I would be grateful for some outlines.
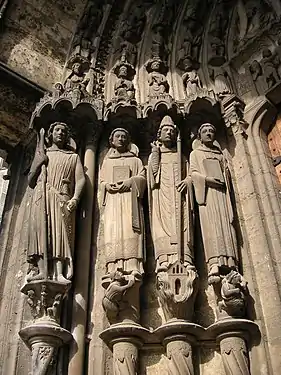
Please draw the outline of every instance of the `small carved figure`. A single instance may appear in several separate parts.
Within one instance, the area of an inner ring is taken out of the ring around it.
[[[151,58],[156,60],[161,59],[159,60],[165,59],[165,45],[163,25],[159,24],[155,24],[153,28],[152,40],[151,53]]]
[[[128,63],[124,62],[125,63],[119,62],[121,63],[118,63],[114,70],[114,72],[117,76],[118,78],[114,86],[115,98],[118,100],[130,101],[134,99],[135,97],[135,91],[134,86],[132,82],[132,76],[133,76],[135,72],[132,66]]]
[[[215,144],[215,127],[209,123],[205,123],[198,129],[198,136],[201,143],[190,155],[190,167],[191,177],[195,192],[195,197],[199,207],[199,212],[201,229],[208,268],[209,283],[219,282],[221,271],[226,270],[236,269],[237,265],[237,248],[236,233],[233,224],[234,220],[233,205],[231,198],[231,186],[230,175],[226,160],[219,146]]]
[[[141,275],[143,272],[143,238],[144,230],[142,204],[142,199],[144,191],[146,187],[146,176],[144,167],[141,161],[138,157],[138,150],[136,146],[131,143],[128,131],[122,128],[118,128],[113,130],[110,136],[109,141],[111,147],[106,156],[102,165],[100,174],[102,203],[104,207],[104,232],[105,258],[107,262],[107,272],[110,273],[119,269],[128,274],[132,272]]]
[[[40,314],[40,311],[38,311],[38,299],[36,298],[35,291],[31,289],[27,293],[27,302],[29,305],[31,310],[31,314],[34,319]]]
[[[266,48],[262,51],[262,57],[261,63],[263,70],[263,74],[267,87],[265,88],[269,89],[271,88],[278,82],[279,78],[276,69],[274,65],[274,57],[270,49]]]
[[[103,298],[102,304],[107,316],[109,322],[112,324],[115,322],[118,315],[120,311],[123,297],[127,289],[131,288],[135,284],[135,279],[133,275],[129,275],[127,280],[122,272],[117,270],[111,276],[111,282],[106,290],[105,294]]]
[[[231,94],[232,90],[232,87],[229,75],[223,66],[214,66],[211,70],[211,77],[214,83],[214,90],[217,95],[221,98],[225,97],[226,95]]]
[[[182,76],[182,78],[186,91],[187,96],[193,95],[197,93],[199,89],[203,88],[198,74],[196,70],[192,68],[192,63],[189,59],[185,59],[183,63],[185,72]]]
[[[177,151],[177,130],[173,121],[170,116],[165,116],[162,120],[157,135],[157,141],[152,144],[152,151],[149,158],[148,165],[148,176],[149,196],[151,216],[151,229],[157,263],[157,270],[162,269],[166,269],[178,260],[178,256],[180,251],[185,266],[193,264],[192,246],[193,236],[192,201],[191,181],[188,175],[188,165],[187,161],[180,151]],[[182,236],[182,245],[179,236],[180,232]],[[178,164],[181,159],[181,166]],[[179,252],[179,245],[181,248]]]
[[[73,272],[73,267],[72,262],[74,246],[75,211],[81,195],[85,182],[84,171],[78,154],[73,152],[69,143],[70,139],[69,127],[64,123],[56,122],[50,126],[47,139],[49,147],[44,151],[44,132],[40,131],[40,141],[38,144],[28,177],[29,186],[34,190],[30,216],[29,231],[29,244],[28,251],[29,261],[37,264],[39,271],[38,275],[28,275],[28,281],[37,279],[38,280],[49,277],[62,282],[69,282],[64,278],[71,279]],[[48,275],[45,274],[46,267],[44,265],[47,261]]]
[[[219,307],[220,311],[225,310],[229,316],[234,317],[241,317],[241,318],[245,316],[246,304],[246,299],[248,295],[248,290],[247,283],[239,272],[233,270],[223,278],[222,283],[221,291],[222,301],[219,301]]]
[[[60,312],[61,304],[63,297],[64,296],[60,293],[59,293],[55,295],[54,300],[52,307],[48,307],[47,309],[47,313],[50,318],[56,320],[58,320],[60,316]]]
[[[84,60],[79,56],[79,57],[73,59],[71,67],[72,71],[65,81],[64,86],[65,92],[71,92],[75,90],[79,90],[86,98],[89,95],[86,88],[89,82],[89,78],[85,73],[88,68],[89,68],[88,61]]]
[[[150,98],[157,97],[167,94],[169,90],[169,85],[165,75],[163,73],[164,63],[160,60],[151,60],[147,65],[147,69],[149,72],[148,80],[149,88],[149,96]]]
[[[263,94],[266,89],[266,85],[265,78],[263,75],[261,64],[256,60],[255,61],[254,59],[249,68],[251,74],[256,88],[258,94]]]

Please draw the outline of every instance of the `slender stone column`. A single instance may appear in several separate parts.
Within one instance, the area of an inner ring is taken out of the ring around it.
[[[170,375],[194,375],[194,370],[192,354],[192,347],[191,343],[194,343],[194,337],[187,335],[181,334],[170,336],[164,339],[164,343],[166,346],[166,351],[167,365],[168,371]]]
[[[121,337],[112,341],[113,347],[113,367],[114,375],[134,375],[138,373],[138,348],[142,345],[141,341],[133,337]]]
[[[96,155],[97,142],[99,135],[99,125],[95,123],[95,127],[88,136],[87,141],[84,159],[86,182],[85,190],[82,203],[82,217],[79,223],[79,233],[78,244],[76,249],[77,257],[75,284],[73,305],[72,326],[72,332],[74,339],[74,344],[72,345],[68,372],[69,375],[76,375],[83,374],[85,343],[85,337],[87,317],[88,292],[89,282],[89,268],[91,247],[93,210],[94,201],[95,179]]]
[[[220,349],[223,363],[226,375],[250,375],[248,351],[245,338],[245,333],[241,332],[230,332],[218,336],[218,340],[220,344]]]

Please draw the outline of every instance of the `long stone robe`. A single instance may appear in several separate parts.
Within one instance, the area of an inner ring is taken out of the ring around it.
[[[186,262],[193,264],[193,218],[192,199],[191,184],[188,185],[186,192],[181,194],[181,200],[178,193],[175,185],[188,176],[188,167],[186,159],[182,156],[182,173],[179,177],[178,156],[176,149],[168,149],[161,146],[160,153],[160,159],[157,161],[152,153],[149,158],[148,163],[148,177],[151,231],[157,265],[157,269],[164,263],[167,267],[178,260],[179,247],[178,242],[178,229],[182,234],[181,249],[182,259]],[[181,223],[179,226],[179,206],[181,203]],[[158,164],[156,173],[155,164]]]
[[[105,256],[108,272],[112,272],[119,268],[128,273],[135,271],[143,272],[143,262],[144,254],[143,250],[144,244],[144,222],[142,205],[141,201],[146,187],[146,175],[144,167],[141,160],[133,153],[129,151],[121,154],[116,150],[112,148],[109,151],[102,165],[100,173],[100,178],[102,201],[104,208],[103,216],[104,226],[104,234]],[[112,194],[106,191],[105,186],[108,183],[117,183],[114,180],[114,167],[129,167],[132,186],[129,192],[117,193]]]
[[[72,152],[67,150],[55,150],[47,149],[46,154],[48,158],[46,188],[46,211],[44,214],[43,187],[43,175],[42,169],[37,181],[32,200],[30,219],[28,256],[32,256],[36,255],[43,256],[43,246],[42,248],[43,239],[44,215],[47,214],[48,255],[48,259],[61,259],[68,260],[68,268],[67,273],[69,278],[73,272],[72,262],[74,247],[75,225],[75,212],[70,213],[66,207],[67,201],[71,199],[74,193],[75,181],[75,172],[77,163],[81,163],[78,154]]]
[[[201,144],[198,148],[191,152],[190,157],[190,171],[192,180],[194,187],[196,200],[199,206],[199,210],[201,229],[206,258],[209,267],[215,264],[221,267],[234,268],[237,263],[237,247],[236,234],[233,225],[233,209],[230,194],[230,176],[226,161],[220,149],[217,146],[211,149]],[[226,188],[211,188],[206,185],[206,177],[216,177],[221,175]],[[213,161],[215,161],[212,172],[206,168],[206,159]]]

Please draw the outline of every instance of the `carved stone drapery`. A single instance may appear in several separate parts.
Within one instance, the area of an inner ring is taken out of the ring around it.
[[[224,367],[225,371],[225,375],[250,375],[249,364],[248,351],[244,337],[239,337],[239,335],[235,336],[231,336],[231,334],[227,334],[219,337],[220,343],[220,349]]]
[[[166,349],[167,367],[169,375],[194,375],[194,370],[192,354],[192,345],[187,341],[187,337],[180,334],[174,337],[170,337],[165,340],[166,345]]]

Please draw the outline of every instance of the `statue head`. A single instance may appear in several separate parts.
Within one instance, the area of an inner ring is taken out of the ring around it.
[[[115,128],[111,133],[109,139],[110,146],[114,148],[119,152],[122,153],[127,151],[131,140],[130,141],[130,136],[127,130],[123,128]]]
[[[51,145],[54,144],[58,146],[58,148],[62,149],[66,147],[70,139],[70,130],[68,126],[65,123],[61,122],[56,122],[52,124],[51,125],[48,131],[48,137],[47,135],[48,140]]]
[[[242,281],[242,277],[240,273],[234,270],[232,270],[225,276],[225,280],[230,283],[234,285],[235,286],[241,283]]]
[[[262,75],[262,69],[260,64],[257,60],[253,60],[251,64],[249,69],[250,69],[251,74],[254,74],[260,76],[258,75]]]
[[[158,141],[164,145],[165,147],[170,148],[174,147],[176,143],[177,131],[176,125],[174,123],[171,117],[169,116],[165,116],[162,120],[160,126],[158,130],[157,137]]]
[[[126,65],[122,65],[119,70],[119,77],[127,77],[128,73],[128,70]]]
[[[154,71],[160,71],[160,61],[156,60],[152,62],[151,65],[151,70]]]
[[[83,73],[82,64],[79,62],[75,62],[72,67],[73,74],[74,73],[78,75],[81,75]]]
[[[210,123],[205,123],[201,125],[198,130],[198,137],[203,144],[207,146],[212,146],[215,139],[216,130],[215,126]]]

